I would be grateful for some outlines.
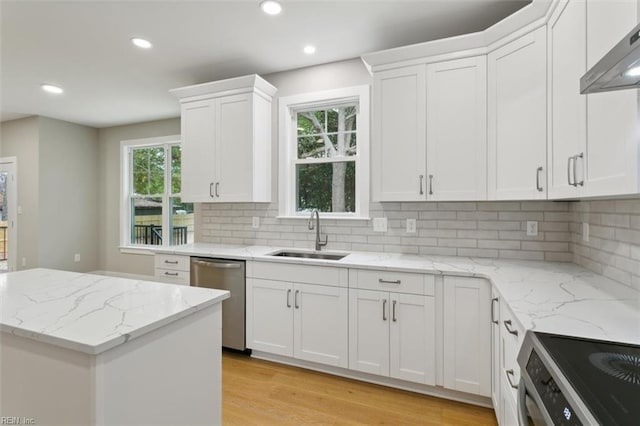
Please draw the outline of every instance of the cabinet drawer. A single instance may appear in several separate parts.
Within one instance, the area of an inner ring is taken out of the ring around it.
[[[171,270],[184,271],[189,272],[190,268],[190,257],[181,255],[157,254],[154,257],[155,268],[160,269],[166,269]]]
[[[180,271],[171,269],[167,269],[155,268],[155,277],[161,281],[166,282],[177,284],[189,285],[190,277],[190,273],[187,271]]]
[[[263,262],[256,261],[253,265],[252,271],[249,272],[253,278],[281,281],[301,283],[343,287],[347,287],[348,283],[348,269],[313,265],[309,265]]]
[[[414,273],[388,271],[366,270],[351,269],[349,277],[349,287],[354,288],[377,290],[387,290],[395,292],[416,294],[435,295],[435,278],[433,275]]]

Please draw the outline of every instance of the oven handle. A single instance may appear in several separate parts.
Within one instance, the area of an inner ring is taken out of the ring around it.
[[[519,426],[527,426],[528,424],[527,414],[526,397],[526,386],[522,377],[519,382],[518,391],[518,401],[517,405],[518,423]]]

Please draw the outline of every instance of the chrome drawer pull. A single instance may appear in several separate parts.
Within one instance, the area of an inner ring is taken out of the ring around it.
[[[509,333],[514,335],[516,336],[518,335],[518,331],[512,328],[512,321],[510,320],[504,320],[503,322],[505,326],[505,327]]]
[[[290,308],[291,308],[290,297],[291,291],[293,290],[289,289],[287,291],[287,307]]]
[[[167,264],[174,264],[176,265],[180,262],[178,261],[174,261],[164,260],[164,263]]]
[[[429,195],[433,195],[433,179],[434,175],[430,174],[429,177]]]
[[[515,377],[515,374],[513,369],[508,369],[510,370],[505,370],[506,375],[510,386],[514,389],[518,389],[518,385],[513,383],[511,378],[512,376]]]
[[[387,280],[380,278],[378,279],[379,283],[397,284],[401,284],[401,280]]]
[[[540,174],[543,170],[543,167],[538,167],[536,170],[536,187],[537,191],[542,192],[543,192],[543,188],[540,183]]]
[[[396,308],[397,301],[395,300],[393,300],[392,303],[392,318],[393,322],[395,322],[397,321]]]
[[[424,175],[419,175],[420,189],[420,190],[419,194],[422,195],[424,194],[423,187],[423,185]]]
[[[386,309],[387,299],[383,299],[383,310],[382,308],[383,314],[383,321],[385,321],[387,320]]]
[[[164,272],[164,275],[169,276],[177,276],[180,275],[176,272],[174,273],[168,272]]]
[[[296,290],[294,296],[294,305],[296,309],[299,309],[300,307],[298,302],[298,298],[299,290]]]

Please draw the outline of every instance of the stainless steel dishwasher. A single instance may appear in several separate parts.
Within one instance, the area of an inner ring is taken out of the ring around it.
[[[223,301],[222,308],[222,346],[242,351],[246,351],[245,330],[245,262],[241,261],[195,257],[191,257],[190,274],[190,282],[192,286],[207,288],[226,290],[231,292],[230,298]]]

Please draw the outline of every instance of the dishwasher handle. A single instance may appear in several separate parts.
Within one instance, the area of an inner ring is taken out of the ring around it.
[[[223,269],[237,269],[241,268],[242,265],[239,263],[222,263],[209,261],[199,260],[195,260],[192,262],[196,264],[196,265],[203,266],[212,268]]]

